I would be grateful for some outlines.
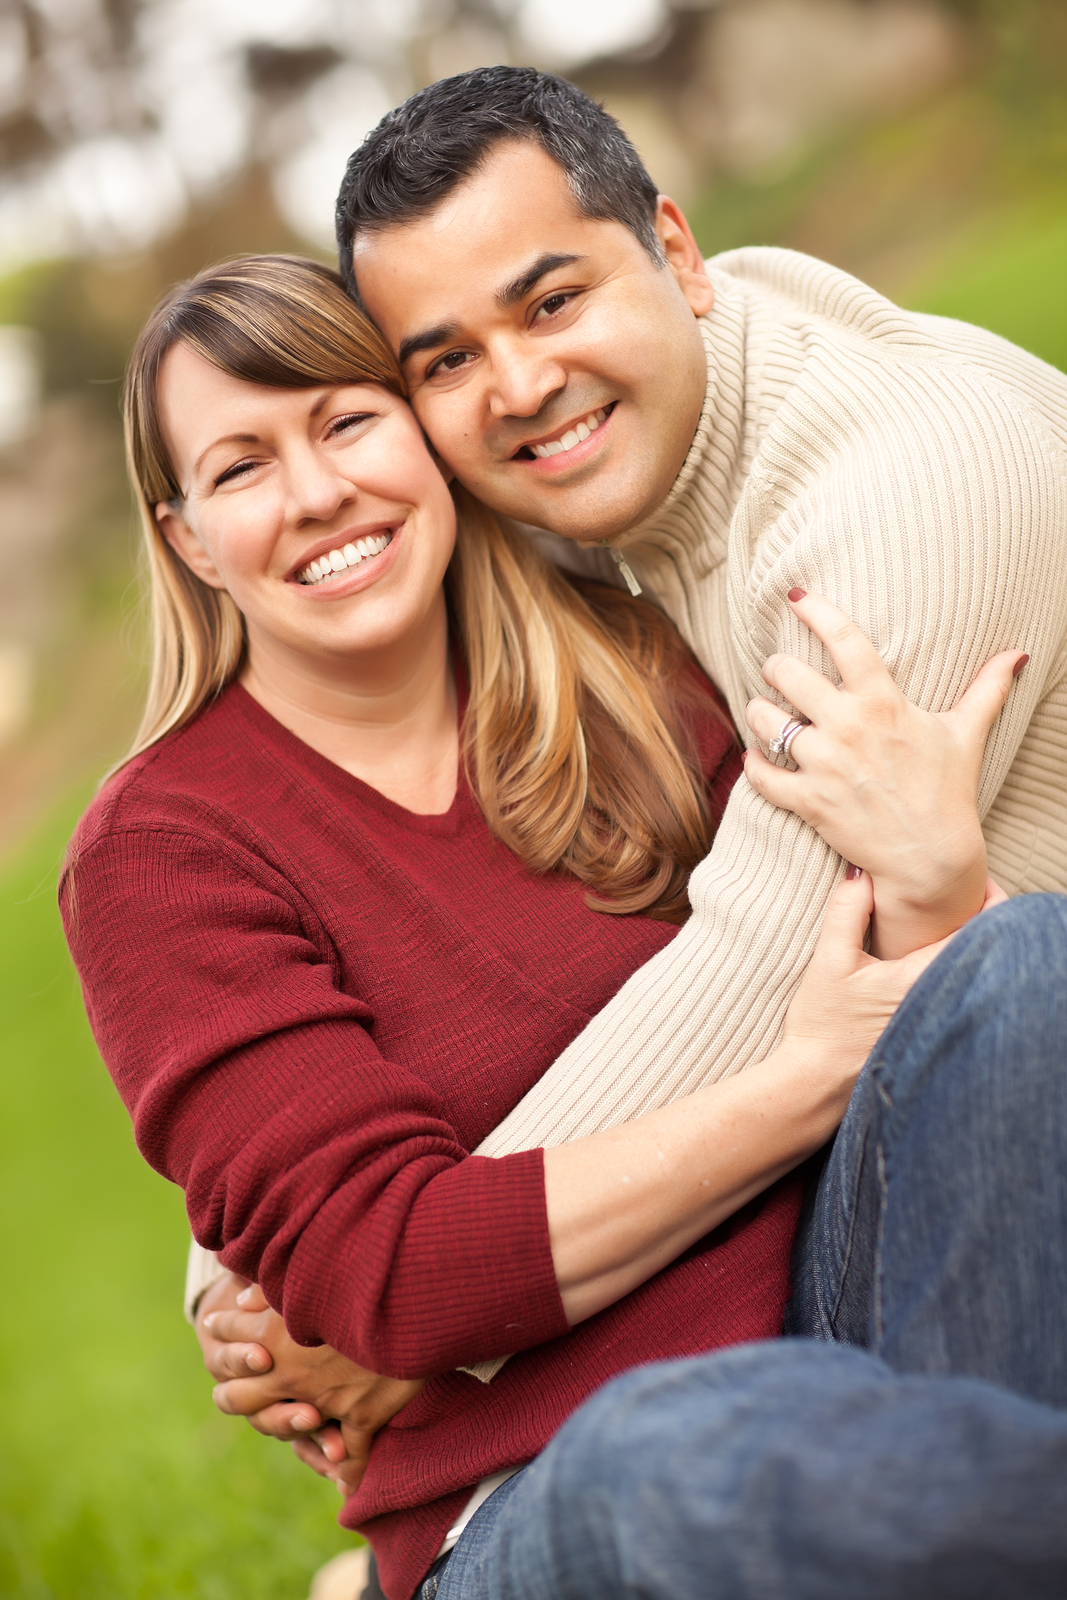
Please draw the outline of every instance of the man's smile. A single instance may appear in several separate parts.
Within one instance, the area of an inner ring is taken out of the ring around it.
[[[588,459],[603,440],[593,438],[608,426],[618,401],[614,401],[609,404],[595,409],[538,438],[525,441],[511,456],[510,460],[547,465],[566,455],[567,462],[559,461],[559,467],[575,465]]]

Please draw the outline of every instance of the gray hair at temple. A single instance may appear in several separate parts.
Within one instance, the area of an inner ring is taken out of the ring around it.
[[[591,219],[616,221],[629,228],[658,267],[666,263],[655,228],[657,189],[619,123],[585,93],[562,78],[528,68],[496,66],[441,80],[416,93],[384,118],[350,157],[337,202],[336,225],[340,272],[349,293],[358,299],[352,249],[357,234],[409,222],[428,213],[480,166],[497,143],[518,138],[538,143],[565,173],[579,211]]]

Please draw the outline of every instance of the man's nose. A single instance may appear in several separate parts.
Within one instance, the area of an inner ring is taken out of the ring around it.
[[[508,417],[534,417],[551,397],[565,387],[567,380],[566,370],[556,358],[544,352],[533,350],[524,342],[520,345],[509,343],[493,350],[491,355],[488,396],[489,409],[495,421]]]

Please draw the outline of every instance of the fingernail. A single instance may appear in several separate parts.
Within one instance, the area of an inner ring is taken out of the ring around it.
[[[246,1363],[253,1371],[263,1371],[267,1370],[270,1364],[270,1359],[259,1351],[250,1353],[246,1359]]]
[[[241,1306],[247,1304],[249,1296],[251,1292],[251,1286],[241,1291],[236,1295],[236,1303]]]
[[[862,874],[862,868],[849,862],[845,875],[847,880],[854,880],[859,878]]]
[[[743,765],[747,760],[750,752],[747,748],[742,750],[741,754],[741,758]]]
[[[795,587],[788,590],[788,599],[792,602],[797,602],[806,597],[807,591]]]
[[[1018,677],[1026,666],[1030,658],[1028,654],[1021,657],[1017,662],[1013,668],[1013,677]]]

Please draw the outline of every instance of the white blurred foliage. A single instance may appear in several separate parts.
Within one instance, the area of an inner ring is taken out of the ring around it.
[[[522,37],[546,62],[556,66],[573,66],[590,59],[639,46],[655,34],[666,20],[667,12],[662,0],[576,0],[523,0],[518,14]]]
[[[331,241],[333,202],[347,157],[374,123],[414,86],[411,49],[422,50],[421,64],[446,74],[492,60],[526,60],[563,70],[595,57],[642,44],[657,34],[667,17],[666,0],[489,0],[461,15],[448,0],[148,0],[136,18],[133,48],[124,67],[117,68],[102,0],[34,0],[47,35],[49,71],[45,76],[27,60],[23,30],[0,0],[0,113],[27,104],[59,142],[59,154],[0,186],[0,272],[22,260],[69,251],[139,249],[179,220],[190,198],[219,186],[255,154],[274,167],[276,194],[289,221],[302,233],[323,244]],[[342,64],[292,96],[258,102],[248,80],[248,50],[265,44],[282,50],[333,49]]]
[[[13,325],[0,325],[0,448],[19,442],[30,430],[35,419],[40,401],[41,382],[39,340],[33,330]]]
[[[304,107],[309,130],[305,144],[292,156],[275,167],[274,186],[279,205],[290,224],[305,237],[327,247],[334,245],[334,208],[338,189],[349,155],[393,104],[378,78],[364,69],[345,64],[314,84]]]
[[[33,678],[33,662],[28,646],[20,642],[0,642],[0,746],[7,744],[19,733],[28,719],[32,700]]]

